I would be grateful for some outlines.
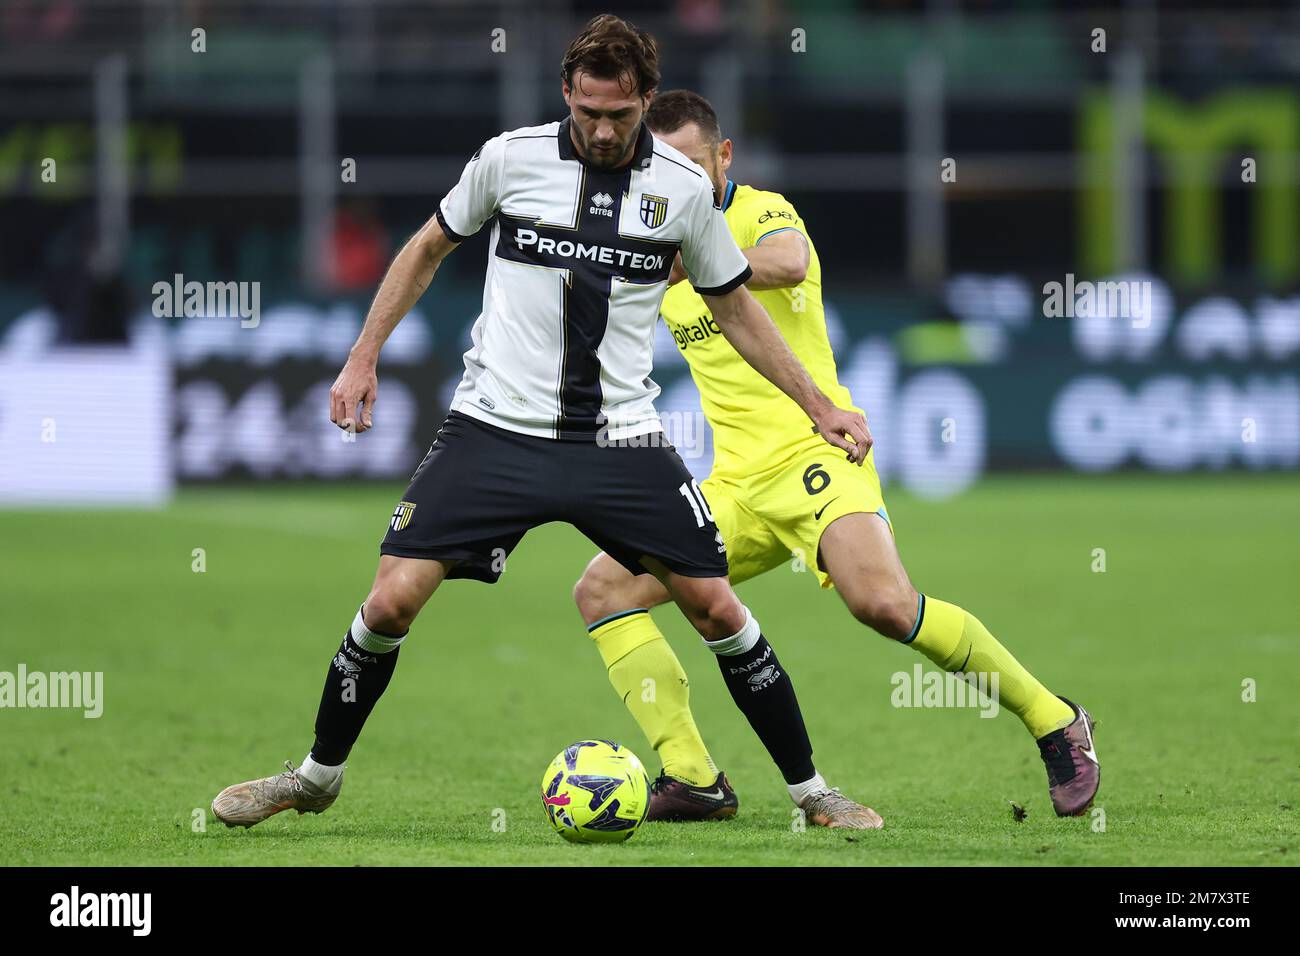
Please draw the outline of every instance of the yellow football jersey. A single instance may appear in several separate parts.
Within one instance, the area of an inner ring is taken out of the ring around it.
[[[701,397],[702,407],[714,431],[715,455],[712,476],[741,478],[783,464],[810,444],[824,441],[811,431],[811,422],[799,406],[745,362],[726,339],[689,281],[680,281],[666,292],[660,311],[688,363]],[[802,218],[782,195],[728,182],[722,206],[725,219],[740,249],[749,248],[780,232],[792,229],[803,235],[811,252],[806,278],[797,287],[752,291],[822,391],[839,407],[851,407],[851,395],[839,382],[823,313],[820,261]]]

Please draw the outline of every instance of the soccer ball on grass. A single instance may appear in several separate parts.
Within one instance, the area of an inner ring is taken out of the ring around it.
[[[582,843],[602,843],[623,842],[633,835],[645,819],[649,802],[647,774],[640,760],[628,748],[607,740],[582,740],[568,746],[555,757],[546,770],[541,783],[542,803],[552,826],[568,841]]]

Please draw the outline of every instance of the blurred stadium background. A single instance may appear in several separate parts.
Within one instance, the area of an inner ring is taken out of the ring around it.
[[[1293,471],[1300,462],[1300,191],[1300,10],[1295,3],[839,2],[682,0],[615,6],[661,41],[665,88],[691,87],[711,98],[738,150],[732,178],[785,193],[804,214],[818,248],[842,377],[868,412],[885,481],[926,497],[958,494],[988,472],[1015,470]],[[427,217],[478,145],[501,130],[562,117],[557,61],[578,25],[608,5],[577,2],[460,3],[419,0],[51,0],[7,0],[0,23],[0,503],[167,502],[178,486],[235,480],[406,478],[441,420],[480,299],[486,230],[452,258],[385,350],[381,372],[381,428],[349,444],[326,419],[324,399],[391,254]],[[1153,294],[1149,319],[1044,317],[1044,284],[1068,279],[1147,279]],[[157,318],[154,285],[187,281],[258,284],[260,319],[254,328],[231,313]],[[663,412],[696,409],[695,391],[673,340],[662,327],[656,372]],[[677,443],[697,474],[708,473],[709,443],[687,417]]]

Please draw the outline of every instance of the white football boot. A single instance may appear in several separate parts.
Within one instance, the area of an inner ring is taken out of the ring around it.
[[[332,791],[321,788],[299,774],[290,761],[285,761],[286,770],[276,775],[236,784],[223,789],[212,802],[212,811],[215,817],[229,827],[241,826],[248,828],[284,810],[295,809],[300,813],[321,813],[333,804],[341,788],[341,776]]]

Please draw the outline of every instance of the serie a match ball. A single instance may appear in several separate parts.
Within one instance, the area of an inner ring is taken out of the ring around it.
[[[581,843],[610,843],[627,841],[645,820],[649,801],[647,774],[640,760],[626,747],[608,740],[582,740],[569,745],[555,757],[546,770],[541,783],[542,802],[550,823],[566,841]]]

